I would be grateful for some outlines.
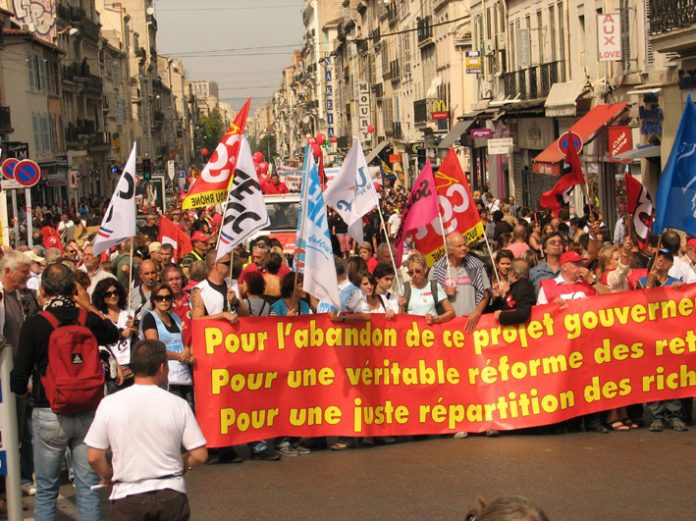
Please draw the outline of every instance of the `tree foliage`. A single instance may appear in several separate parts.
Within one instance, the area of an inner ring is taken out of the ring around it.
[[[207,148],[211,154],[216,148],[226,130],[222,115],[218,108],[214,108],[208,115],[204,115],[199,118],[198,132],[197,135],[198,141],[197,145],[198,151]]]

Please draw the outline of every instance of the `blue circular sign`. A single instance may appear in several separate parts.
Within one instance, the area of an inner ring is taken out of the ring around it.
[[[572,131],[567,131],[559,137],[558,142],[558,147],[561,152],[565,155],[567,155],[568,151],[571,147],[574,149],[577,154],[579,154],[583,147],[583,143],[582,139],[579,135]]]
[[[14,179],[24,187],[30,187],[35,185],[39,181],[41,172],[40,168],[33,160],[22,160],[15,166],[14,173]]]
[[[5,178],[10,180],[14,179],[14,174],[16,165],[19,161],[14,158],[9,158],[3,161],[1,168],[2,174]]]

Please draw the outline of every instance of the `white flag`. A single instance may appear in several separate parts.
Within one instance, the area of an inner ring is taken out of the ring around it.
[[[136,182],[136,144],[134,143],[132,150],[103,219],[93,245],[93,252],[96,256],[129,238],[136,237],[136,204],[135,200]]]
[[[312,157],[309,164],[307,179],[307,185],[302,202],[302,216],[301,237],[305,244],[303,289],[320,300],[330,302],[340,310],[340,302],[335,265],[324,199],[318,173],[317,166]]]
[[[223,221],[220,230],[216,261],[231,252],[233,248],[254,232],[265,227],[269,224],[267,211],[254,164],[250,147],[246,137],[242,137],[240,151],[227,200]]]
[[[348,232],[355,240],[361,243],[363,239],[362,217],[368,213],[378,205],[378,197],[368,170],[368,166],[359,139],[355,138],[350,150],[346,156],[340,171],[336,177],[328,186],[324,196],[326,203],[335,209],[348,226]]]

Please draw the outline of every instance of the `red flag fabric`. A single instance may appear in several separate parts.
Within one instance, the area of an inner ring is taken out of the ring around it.
[[[551,190],[543,193],[540,200],[540,206],[551,210],[555,212],[568,204],[570,192],[575,185],[580,184],[585,184],[585,180],[583,175],[580,161],[576,151],[573,147],[569,147],[566,156],[566,161],[569,166],[569,170],[563,172],[558,181]]]
[[[416,248],[425,255],[430,267],[445,254],[443,236],[457,231],[462,233],[467,243],[474,242],[484,234],[484,228],[472,196],[468,183],[456,154],[451,147],[439,170],[434,177],[444,229],[440,230],[439,219],[429,223],[416,234],[414,241]]]
[[[160,221],[158,237],[159,242],[163,244],[171,244],[174,249],[174,260],[178,260],[192,250],[192,247],[190,237],[175,224],[164,216],[160,216]]]
[[[654,206],[650,195],[645,187],[628,172],[625,175],[627,212],[632,219],[632,227],[638,240],[638,244],[641,249],[645,249],[650,231],[654,218]]]
[[[438,202],[438,198],[430,160],[428,160],[420,173],[413,186],[403,211],[402,218],[402,222],[395,238],[395,244],[397,252],[395,262],[400,265],[403,252],[404,244],[406,238],[411,232],[432,222],[438,218],[439,211]]]
[[[45,248],[50,248],[52,247],[60,249],[61,256],[64,252],[63,245],[57,230],[52,227],[48,226],[43,226],[40,231],[43,239],[42,243]]]
[[[251,101],[249,98],[236,116],[234,121],[223,137],[204,168],[196,178],[182,204],[182,209],[187,210],[221,203],[227,200],[231,176],[235,169],[241,141],[243,135]]]

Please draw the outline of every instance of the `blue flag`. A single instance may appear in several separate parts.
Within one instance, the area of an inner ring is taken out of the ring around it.
[[[674,228],[685,232],[691,235],[696,235],[696,108],[689,93],[668,161],[660,177],[655,204],[656,213],[652,229],[654,233],[661,234],[665,228]]]
[[[300,273],[304,273],[305,253],[305,245],[302,238],[302,233],[303,210],[302,205],[305,198],[305,194],[308,183],[308,175],[310,164],[314,162],[311,153],[309,145],[306,145],[300,187],[300,204],[297,223],[296,237],[295,252],[293,258],[293,263],[294,271]]]

